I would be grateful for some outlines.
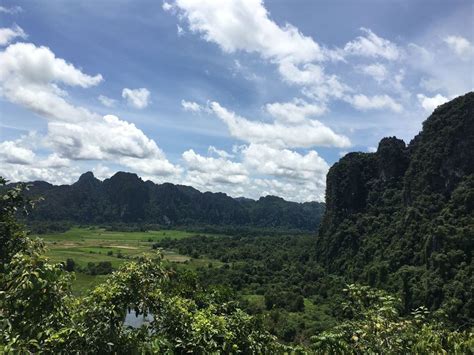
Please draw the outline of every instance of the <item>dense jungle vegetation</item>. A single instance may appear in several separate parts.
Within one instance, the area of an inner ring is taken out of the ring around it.
[[[51,263],[44,255],[44,245],[40,239],[29,239],[23,226],[16,221],[17,212],[28,213],[32,202],[24,199],[23,186],[19,185],[2,194],[0,201],[1,266],[0,271],[0,351],[7,353],[108,353],[112,354],[149,353],[272,353],[354,353],[377,352],[391,353],[410,352],[431,353],[435,352],[468,353],[474,350],[473,331],[450,330],[438,316],[421,307],[402,317],[399,299],[384,292],[367,286],[351,285],[341,291],[342,302],[337,307],[341,315],[339,321],[326,331],[316,332],[307,345],[286,345],[266,330],[264,318],[258,315],[250,315],[242,310],[230,291],[224,287],[203,287],[192,272],[167,267],[160,257],[139,257],[123,265],[101,284],[93,289],[84,297],[74,297],[71,292],[71,280],[75,275],[67,271],[67,265],[63,263]],[[128,326],[124,321],[127,310],[143,315],[153,314],[152,320],[137,328]],[[301,306],[298,301],[292,306],[291,310],[298,310]],[[273,301],[265,300],[266,307],[273,308]],[[278,299],[293,296],[281,293],[274,300]],[[285,299],[283,306],[293,302]]]
[[[474,354],[474,280],[472,258],[474,246],[474,93],[469,93],[437,108],[424,124],[422,132],[408,145],[394,137],[382,139],[376,153],[349,153],[332,167],[327,177],[326,210],[318,233],[271,232],[280,227],[304,230],[301,223],[286,222],[305,209],[305,205],[292,205],[291,214],[281,201],[272,197],[268,200],[277,205],[274,214],[255,219],[258,223],[245,222],[246,232],[231,228],[231,235],[207,235],[197,232],[181,238],[155,237],[151,232],[147,255],[132,255],[116,264],[95,264],[79,272],[115,271],[84,296],[75,296],[71,291],[71,279],[76,275],[71,261],[53,262],[44,255],[44,241],[32,238],[18,219],[20,214],[28,213],[27,222],[54,223],[64,219],[72,223],[77,219],[62,216],[81,206],[80,217],[94,204],[77,202],[95,195],[93,191],[74,195],[70,186],[55,187],[45,195],[45,205],[54,218],[50,220],[31,213],[31,198],[41,192],[37,189],[25,195],[23,183],[0,189],[0,352],[163,353],[355,353],[423,353]],[[122,217],[110,221],[110,229],[120,229],[128,213],[141,211],[147,216],[149,205],[134,204],[144,183],[128,185],[111,214]],[[153,320],[138,328],[129,327],[124,321],[127,310],[153,315]],[[172,251],[189,258],[178,263],[164,260],[159,253]],[[152,219],[130,221],[129,228],[147,230],[154,224]],[[200,228],[224,226],[230,214],[222,213],[213,225],[206,218]],[[63,189],[72,202],[56,204]],[[108,209],[107,205],[90,212],[92,217]],[[123,172],[119,178],[137,180]],[[93,183],[93,177],[87,175],[81,180]],[[213,209],[193,211],[197,216]],[[262,199],[252,203],[255,209]],[[64,210],[55,206],[69,206]]]

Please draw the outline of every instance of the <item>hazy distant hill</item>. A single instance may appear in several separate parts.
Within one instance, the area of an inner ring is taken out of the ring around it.
[[[324,209],[324,203],[311,202],[305,203],[288,202],[279,197],[271,196],[262,197],[258,201],[242,198],[234,199],[223,193],[200,192],[192,187],[168,183],[158,184],[140,179],[136,174],[119,172],[110,178],[103,181],[97,180],[90,171],[81,176],[77,182],[71,185],[56,186],[42,181],[31,182],[30,194],[45,197],[30,216],[33,220],[52,221],[69,221],[81,223],[131,222],[136,223],[142,222],[169,225],[202,225],[243,226],[269,228],[297,229],[315,231],[319,225]]]
[[[328,173],[326,196],[327,210],[322,223],[317,241],[316,250],[318,258],[330,272],[343,275],[352,280],[390,289],[401,294],[407,311],[424,304],[432,309],[443,308],[455,323],[462,324],[474,320],[474,267],[472,261],[474,246],[474,93],[471,92],[439,107],[423,124],[423,130],[406,146],[404,142],[394,137],[382,139],[376,153],[350,153],[333,166]]]

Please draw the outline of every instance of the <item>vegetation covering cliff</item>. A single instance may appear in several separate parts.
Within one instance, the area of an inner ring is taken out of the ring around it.
[[[110,178],[103,181],[97,180],[90,171],[81,176],[77,182],[71,185],[55,186],[45,182],[31,182],[30,195],[42,196],[44,200],[40,203],[30,217],[31,220],[48,221],[71,221],[77,223],[97,224],[114,222],[133,223],[150,223],[164,225],[199,226],[207,225],[216,226],[243,226],[263,228],[277,228],[316,231],[324,210],[324,203],[313,202],[303,203],[290,202],[274,196],[262,197],[256,201],[249,199],[234,199],[223,193],[200,192],[192,187],[167,183],[158,184],[140,179],[136,174],[119,172]]]
[[[44,255],[44,241],[30,238],[17,219],[20,212],[31,213],[31,201],[25,198],[22,184],[3,188],[5,180],[0,177],[0,353],[99,353],[103,354],[156,353],[176,354],[195,353],[296,354],[435,353],[474,354],[473,311],[473,270],[472,263],[474,215],[473,138],[473,97],[471,93],[439,108],[425,123],[423,131],[407,146],[395,138],[384,138],[375,154],[350,153],[332,168],[328,176],[327,198],[328,208],[315,249],[313,236],[197,236],[175,240],[163,238],[153,248],[171,248],[194,257],[210,256],[209,264],[193,270],[164,262],[153,252],[134,257],[81,298],[71,292],[71,281],[75,274],[69,263],[54,263]],[[154,198],[147,189],[154,184],[140,181],[136,176],[123,173],[102,183],[87,173],[77,184],[80,188],[35,183],[36,189],[53,190],[59,199],[63,193],[71,199],[49,207],[73,209],[80,201],[97,206],[88,219],[114,205],[122,218],[129,210],[147,214],[139,199],[150,202]],[[128,310],[140,315],[153,315],[151,321],[138,328],[131,327],[123,321]],[[269,197],[262,206],[274,208],[282,203],[279,198]],[[257,202],[233,200],[237,204]],[[177,199],[171,194],[168,205]]]
[[[472,262],[474,242],[474,93],[471,92],[439,107],[423,124],[423,130],[406,146],[404,142],[394,137],[382,139],[376,153],[349,153],[330,169],[327,179],[326,204],[327,208],[316,244],[317,258],[329,272],[345,276],[348,281],[364,283],[397,292],[401,295],[405,313],[425,304],[431,310],[442,309],[452,322],[459,325],[473,324],[474,316],[474,268]]]

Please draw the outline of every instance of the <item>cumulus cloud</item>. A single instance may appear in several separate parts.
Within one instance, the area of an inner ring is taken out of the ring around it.
[[[204,40],[217,44],[224,52],[229,53],[240,51],[257,54],[264,59],[276,64],[283,79],[289,83],[306,87],[305,93],[314,98],[325,100],[331,97],[340,97],[348,87],[342,83],[337,76],[325,74],[322,66],[314,63],[330,60],[339,60],[343,57],[336,51],[332,51],[322,47],[310,37],[304,35],[295,27],[289,24],[280,26],[272,20],[262,0],[204,1],[176,0],[171,3],[166,3],[165,10],[178,14],[179,18],[187,21],[190,31],[201,35]]]
[[[107,166],[101,163],[100,163],[96,165],[91,169],[95,177],[100,180],[103,180],[112,176],[113,175],[113,171]]]
[[[387,79],[388,72],[386,68],[383,64],[379,63],[375,63],[367,65],[363,65],[359,67],[361,72],[371,77],[376,81],[380,83]]]
[[[92,117],[93,115],[86,109],[74,107],[65,100],[66,92],[59,88],[58,84],[62,84],[86,88],[96,85],[102,81],[102,75],[90,76],[85,74],[60,58],[56,58],[48,47],[38,47],[30,43],[17,43],[8,46],[4,51],[0,52],[0,75],[1,95],[12,103],[18,104],[40,115],[50,119],[72,121],[81,121],[84,116]]]
[[[69,159],[61,157],[57,153],[52,153],[46,156],[34,153],[33,149],[39,138],[33,133],[15,140],[9,141],[4,141],[0,143],[0,161],[2,168],[2,175],[12,181],[21,181],[44,180],[56,183],[68,183],[72,182],[71,177],[74,177],[74,172],[78,170],[71,166]],[[70,175],[67,175],[67,170],[70,170]]]
[[[96,85],[102,81],[102,75],[89,76],[61,58],[57,58],[51,50],[45,47],[38,47],[29,43],[17,43],[9,46],[0,53],[0,93],[6,100],[24,107],[47,119],[47,133],[43,140],[42,147],[53,150],[54,154],[49,157],[46,163],[28,162],[31,156],[25,149],[25,140],[15,142],[15,151],[8,142],[9,163],[17,162],[30,163],[29,172],[44,176],[52,166],[64,165],[69,160],[101,160],[118,162],[139,172],[168,176],[180,173],[180,169],[169,162],[154,140],[149,138],[133,124],[112,115],[101,116],[82,107],[75,106],[66,101],[67,93],[59,85],[77,86],[87,88]]]
[[[201,105],[195,102],[183,100],[181,100],[181,105],[185,112],[186,111],[190,112],[194,112],[196,113],[201,111],[202,109]]]
[[[326,108],[324,105],[310,104],[303,100],[299,99],[295,99],[291,102],[285,102],[283,103],[277,102],[265,105],[265,110],[271,115],[278,121],[284,123],[291,123],[289,124],[299,123],[303,122],[309,118],[316,116],[319,116],[326,112]]]
[[[297,152],[286,149],[279,149],[271,147],[267,145],[257,144],[251,144],[243,149],[242,153],[244,158],[244,164],[255,171],[264,174],[292,179],[305,180],[315,180],[320,179],[324,180],[329,167],[327,163],[320,157],[316,151],[312,150],[304,155]]]
[[[31,150],[25,147],[19,146],[20,141],[5,141],[0,144],[0,160],[5,163],[18,164],[30,164],[34,162],[35,157],[35,153]]]
[[[287,149],[279,149],[263,144],[251,144],[242,146],[238,151],[240,161],[230,160],[236,157],[224,151],[219,150],[213,147],[209,147],[208,152],[216,156],[203,156],[192,150],[185,151],[182,157],[185,162],[186,172],[183,182],[194,186],[205,191],[225,191],[235,197],[244,195],[253,198],[271,194],[295,201],[311,201],[324,199],[325,177],[329,165],[314,151],[303,154]]]
[[[246,142],[253,143],[261,143],[281,147],[299,147],[326,146],[345,147],[350,146],[350,142],[348,138],[342,135],[338,135],[328,127],[316,120],[306,120],[297,124],[284,124],[278,121],[271,123],[252,121],[237,115],[233,112],[229,111],[216,102],[211,102],[210,108],[214,114],[224,122],[227,126],[231,135]]]
[[[125,88],[122,91],[122,97],[127,100],[128,105],[134,107],[138,109],[143,109],[147,107],[149,103],[150,93],[146,88],[133,89]]]
[[[103,95],[99,95],[98,98],[98,99],[102,104],[103,105],[110,108],[110,107],[114,107],[117,101],[116,100]]]
[[[473,80],[466,80],[471,75],[474,62],[474,56],[461,57],[452,50],[448,50],[446,43],[440,40],[441,42],[428,43],[424,46],[419,44],[411,43],[407,46],[407,64],[410,70],[416,72],[420,79],[420,87],[434,94],[441,93],[446,96],[453,97],[460,95],[473,90]]]
[[[187,175],[184,181],[187,181],[195,186],[204,187],[211,185],[215,185],[219,186],[223,184],[239,184],[246,183],[249,179],[248,175],[249,173],[241,163],[233,162],[222,157],[207,157],[197,154],[193,149],[183,152],[182,156],[187,168]]]
[[[58,168],[59,167],[44,167],[40,165],[23,165],[4,163],[2,166],[4,177],[13,182],[23,181],[24,182],[41,180],[60,185],[63,184],[70,184],[77,180],[82,172],[77,166],[70,166]]]
[[[163,3],[162,7],[164,11],[168,11],[172,10],[173,6],[171,4],[167,2],[163,2]]]
[[[377,35],[369,29],[362,27],[360,30],[365,34],[358,37],[352,41],[348,42],[344,47],[344,52],[348,55],[377,58],[382,58],[388,60],[396,60],[400,58],[401,52],[397,45],[392,42]]]
[[[3,82],[8,80],[9,83],[13,83],[37,85],[49,85],[53,83],[63,83],[67,85],[87,88],[99,84],[103,79],[100,74],[93,76],[85,74],[61,58],[57,58],[49,48],[42,46],[38,47],[31,43],[17,43],[8,46],[5,51],[0,52],[0,78]],[[58,87],[55,87],[55,93],[58,93]]]
[[[402,106],[389,96],[385,94],[383,95],[377,95],[369,97],[370,96],[359,94],[347,98],[346,100],[357,109],[363,111],[377,109],[387,109],[391,110],[395,112],[402,112]]]
[[[319,156],[317,152],[312,150],[304,154],[299,153],[288,149],[281,149],[259,144],[251,144],[242,150],[243,160],[243,164],[251,171],[256,172],[265,178],[253,178],[252,183],[260,189],[263,195],[270,194],[281,196],[290,200],[305,201],[324,200],[325,185],[326,175],[329,167],[325,160]]]
[[[175,9],[179,11],[181,17],[186,19],[192,32],[199,33],[207,41],[218,44],[226,52],[231,53],[240,50],[251,53],[257,53],[263,57],[272,60],[290,60],[296,63],[307,62],[324,58],[323,51],[320,47],[312,38],[305,36],[294,26],[287,24],[283,27],[278,26],[270,17],[261,0],[206,1],[202,0],[193,1],[187,0],[177,0],[162,7],[168,11]]]
[[[440,94],[438,94],[432,97],[429,97],[422,94],[418,94],[417,97],[420,104],[423,108],[425,110],[431,112],[439,106],[443,104],[449,100],[448,98]]]
[[[53,153],[49,155],[43,160],[41,160],[35,163],[35,165],[44,168],[53,168],[53,169],[69,167],[71,166],[71,162],[69,159],[62,157],[58,154],[57,153]]]
[[[453,36],[448,36],[444,38],[444,42],[459,56],[464,59],[466,59],[474,53],[474,48],[470,41],[465,38],[461,36],[455,36],[451,35]]]
[[[98,159],[96,160],[110,159],[114,156],[125,156],[135,158],[145,158],[155,156],[159,157],[164,155],[154,141],[148,137],[132,123],[120,119],[113,115],[107,115],[103,117],[98,117],[94,120],[88,120],[82,123],[64,122],[48,122],[48,134],[49,144],[61,151],[63,155],[72,159],[83,160]]]
[[[0,46],[4,46],[12,42],[14,39],[19,38],[25,39],[27,36],[23,29],[17,25],[12,26],[14,27],[8,28],[0,28]]]

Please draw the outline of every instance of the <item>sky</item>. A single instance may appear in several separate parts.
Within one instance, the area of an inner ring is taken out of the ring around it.
[[[349,151],[374,152],[381,138],[396,135],[407,143],[422,129],[422,123],[438,105],[472,90],[474,85],[474,2],[465,0],[317,0],[172,0],[18,1],[3,0],[0,4],[0,175],[12,181],[44,180],[56,184],[72,184],[84,172],[91,171],[101,180],[119,171],[134,172],[145,180],[190,185],[202,191],[224,192],[232,196],[255,198],[271,194],[293,201],[324,201],[326,175],[330,167]]]

